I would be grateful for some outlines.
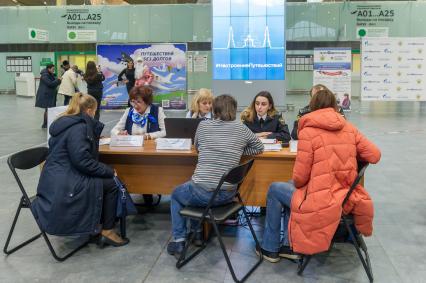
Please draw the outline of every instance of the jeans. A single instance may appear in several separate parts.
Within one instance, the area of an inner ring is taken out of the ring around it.
[[[187,206],[206,207],[214,191],[208,191],[191,181],[189,181],[177,187],[176,187],[171,196],[171,206],[172,228],[172,235],[175,242],[184,241],[187,235],[186,218],[180,215],[180,210]],[[213,203],[216,206],[232,202],[236,192],[235,190],[229,191],[222,190],[217,194]],[[190,222],[192,231],[198,228],[197,233],[201,229],[199,221],[192,218]]]
[[[283,228],[284,232],[283,239],[283,245],[287,246],[289,245],[288,236],[288,225],[290,214],[290,206],[293,193],[295,189],[293,181],[287,182],[278,182],[272,183],[268,191],[267,198],[266,216],[264,233],[263,237],[262,246],[263,249],[270,252],[278,252],[280,248],[281,216],[283,212]]]

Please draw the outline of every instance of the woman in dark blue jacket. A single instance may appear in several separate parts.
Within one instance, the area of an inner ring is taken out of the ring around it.
[[[278,113],[274,106],[274,102],[271,94],[266,91],[260,91],[254,98],[250,106],[245,109],[241,114],[241,118],[244,123],[258,138],[275,139],[284,143],[288,143],[291,139],[288,127],[285,123],[282,115]]]
[[[106,165],[97,161],[98,149],[98,140],[104,125],[93,119],[97,108],[97,102],[92,96],[78,93],[73,96],[66,112],[50,125],[49,153],[41,174],[37,190],[37,197],[33,207],[36,218],[41,227],[48,233],[54,235],[70,235],[101,234],[100,241],[101,246],[108,244],[115,246],[121,246],[128,243],[128,239],[123,239],[115,233],[113,229],[115,220],[117,197],[118,190],[113,179],[115,171]]]
[[[44,116],[43,125],[42,123],[42,128],[47,128],[47,109],[56,106],[56,102],[57,92],[56,88],[61,84],[61,80],[55,78],[54,73],[54,64],[49,64],[40,73],[41,76],[39,86],[37,91],[36,98],[35,106],[41,108],[45,109]]]

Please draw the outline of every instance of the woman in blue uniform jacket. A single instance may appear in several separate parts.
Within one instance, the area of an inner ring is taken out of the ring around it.
[[[70,235],[101,234],[100,241],[101,245],[108,244],[115,246],[127,245],[128,241],[123,239],[115,233],[113,229],[115,220],[117,197],[118,190],[113,179],[115,171],[111,168],[97,160],[98,152],[98,140],[104,125],[93,119],[97,108],[97,102],[91,95],[76,93],[73,97],[66,111],[50,126],[49,153],[41,174],[37,190],[37,196],[33,208],[37,221],[46,232],[53,235]]]
[[[254,98],[250,106],[241,113],[241,119],[246,126],[260,138],[276,139],[284,143],[289,142],[291,138],[288,127],[285,123],[281,115],[275,110],[273,98],[270,93],[266,91],[261,91]]]

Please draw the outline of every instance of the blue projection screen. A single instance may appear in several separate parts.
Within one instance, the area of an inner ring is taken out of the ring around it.
[[[213,79],[218,80],[285,80],[285,0],[213,0]]]

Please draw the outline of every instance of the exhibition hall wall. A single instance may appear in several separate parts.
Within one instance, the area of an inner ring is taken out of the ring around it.
[[[9,7],[0,7],[0,70],[3,74],[0,78],[0,90],[14,89],[14,73],[6,71],[6,56],[17,55],[32,56],[32,69],[35,75],[39,74],[41,58],[53,57],[52,52],[57,51],[48,49],[46,44],[71,44],[91,43],[91,47],[98,43],[200,43],[189,46],[187,56],[204,56],[207,61],[207,69],[188,73],[187,81],[188,89],[196,89],[202,87],[211,87],[212,81],[210,43],[212,39],[212,27],[211,6],[207,4],[187,4],[183,5],[140,5],[118,6]],[[287,56],[298,55],[313,55],[313,47],[352,47],[353,58],[352,67],[352,86],[355,97],[359,88],[359,50],[360,34],[396,37],[426,37],[424,26],[426,10],[426,2],[372,2],[319,3],[287,3],[285,19],[286,26]],[[313,79],[311,70],[286,70],[287,92],[309,89]],[[41,45],[36,49],[22,51],[20,45]],[[42,34],[41,39],[31,38],[31,29]],[[83,14],[91,14],[90,18],[77,18]],[[44,31],[48,31],[48,39],[43,37]]]

